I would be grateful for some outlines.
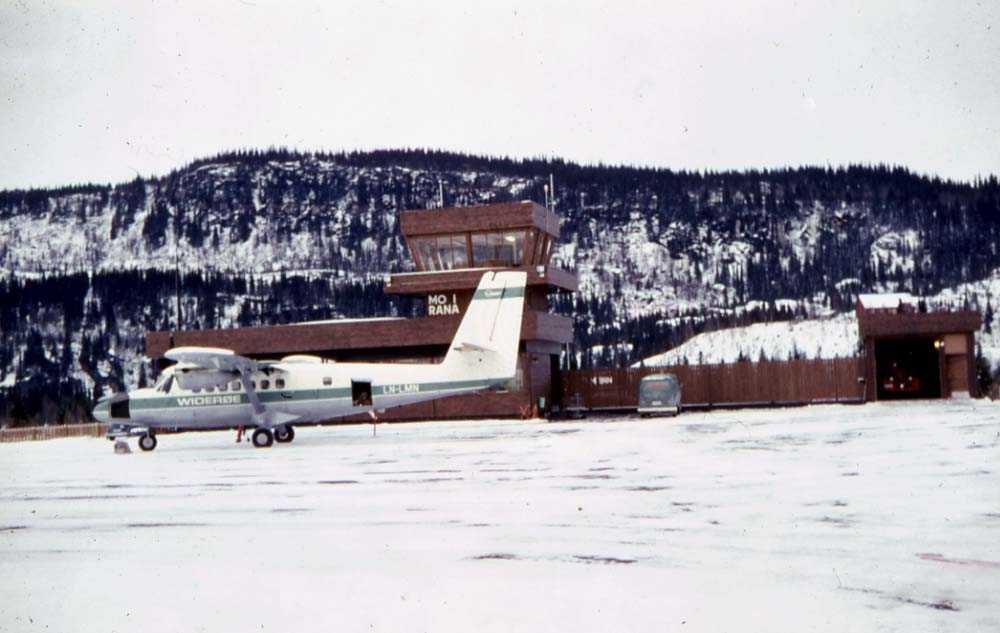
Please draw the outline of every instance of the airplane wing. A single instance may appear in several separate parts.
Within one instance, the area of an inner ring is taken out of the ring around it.
[[[207,369],[236,372],[255,371],[258,367],[258,363],[250,359],[236,354],[231,350],[219,348],[203,347],[177,347],[167,351],[164,356],[171,360],[188,363]]]
[[[254,423],[259,426],[271,427],[296,420],[299,416],[269,409],[260,399],[251,379],[251,374],[255,371],[268,371],[265,366],[251,359],[235,354],[232,350],[206,347],[179,347],[168,350],[164,355],[167,359],[192,364],[206,369],[232,372],[238,374],[253,410]]]

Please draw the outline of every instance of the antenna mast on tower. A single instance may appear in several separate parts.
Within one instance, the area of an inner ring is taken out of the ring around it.
[[[175,330],[180,332],[181,324],[181,308],[180,285],[179,260],[179,255],[177,247],[175,242],[174,256],[175,264]]]

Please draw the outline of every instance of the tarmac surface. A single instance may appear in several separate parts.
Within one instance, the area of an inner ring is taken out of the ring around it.
[[[350,426],[299,429],[295,443],[262,450],[234,442],[234,432],[161,435],[155,452],[115,455],[109,441],[83,438],[0,445],[0,631],[410,631],[1000,631],[1000,405],[969,400],[693,413],[670,419],[608,418],[566,422],[473,421],[386,425]]]

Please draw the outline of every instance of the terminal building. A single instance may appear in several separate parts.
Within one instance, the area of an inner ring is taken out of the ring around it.
[[[415,272],[390,275],[385,287],[386,293],[424,298],[425,317],[360,319],[246,328],[147,333],[146,353],[156,364],[165,364],[164,353],[174,346],[222,347],[257,360],[276,359],[295,354],[311,354],[335,361],[436,362],[444,356],[483,273],[488,270],[524,270],[529,278],[521,331],[520,360],[516,376],[505,390],[442,399],[388,410],[380,417],[390,420],[525,416],[550,409],[561,398],[560,357],[573,337],[573,319],[549,312],[549,297],[555,293],[572,293],[578,288],[575,274],[549,265],[554,245],[559,237],[559,219],[551,210],[530,201],[467,207],[404,211],[399,224],[413,260]]]

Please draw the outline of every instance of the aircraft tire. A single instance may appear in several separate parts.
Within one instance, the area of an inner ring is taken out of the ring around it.
[[[157,445],[157,441],[156,436],[152,434],[146,433],[139,437],[138,444],[141,450],[147,452],[151,451],[155,449]]]
[[[255,430],[252,435],[252,442],[255,447],[260,448],[271,447],[274,441],[274,437],[270,429],[261,427]]]
[[[275,442],[284,443],[288,443],[292,442],[295,436],[294,428],[290,425],[283,425],[275,428],[274,435]]]

